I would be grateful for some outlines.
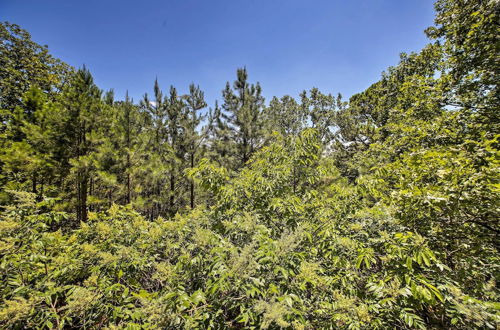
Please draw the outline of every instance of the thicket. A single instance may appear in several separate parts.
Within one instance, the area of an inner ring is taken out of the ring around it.
[[[437,0],[435,25],[426,31],[431,43],[418,53],[402,54],[399,64],[386,70],[378,82],[347,100],[312,89],[296,97],[285,96],[265,102],[259,84],[249,83],[246,69],[238,69],[235,83],[228,83],[222,93],[223,102],[207,110],[202,90],[193,84],[185,96],[172,87],[166,94],[155,81],[152,97],[146,94],[140,102],[115,100],[112,91],[100,91],[87,68],[76,70],[49,55],[47,48],[32,42],[28,33],[13,23],[0,24],[0,295],[0,326],[4,328],[282,328],[305,329],[332,328],[360,329],[393,328],[496,328],[500,327],[499,278],[499,110],[499,1]]]

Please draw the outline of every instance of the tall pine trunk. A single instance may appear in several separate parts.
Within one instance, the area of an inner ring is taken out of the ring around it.
[[[127,204],[130,204],[131,200],[131,184],[130,167],[131,167],[130,162],[130,147],[129,145],[129,150],[127,150],[127,170],[126,168],[127,174]]]
[[[191,209],[194,209],[195,200],[194,181],[192,178],[190,181],[190,203]],[[194,153],[191,153],[191,168],[194,168]]]
[[[88,179],[86,174],[84,174],[82,179],[81,188],[81,221],[86,222],[88,217],[87,204],[87,197]]]
[[[175,181],[175,177],[174,170],[173,167],[170,176],[170,193],[169,212],[172,217],[174,214],[174,199]]]

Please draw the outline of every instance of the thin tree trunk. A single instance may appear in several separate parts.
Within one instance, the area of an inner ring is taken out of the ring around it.
[[[191,209],[194,209],[195,201],[194,181],[195,180],[191,179],[190,186],[190,201]],[[191,168],[195,167],[194,166],[194,153],[191,153]]]
[[[126,168],[127,174],[127,204],[130,204],[131,200],[131,185],[130,166],[131,168],[130,162],[131,164],[130,155],[130,142],[128,142],[127,159],[127,170]]]
[[[40,200],[42,200],[44,192],[44,180],[42,179],[41,183],[41,187],[39,196]]]
[[[88,184],[89,178],[87,173],[81,173],[83,172],[80,168],[78,177],[79,185],[79,209],[80,207],[79,214],[79,220],[85,222],[87,221],[87,202]],[[80,149],[85,147],[86,143],[86,137],[85,126],[84,124],[80,132],[80,140],[78,146],[78,157],[84,156],[85,150]]]
[[[294,163],[293,170],[293,192],[295,195],[296,191],[296,168]]]
[[[35,194],[37,194],[37,178],[36,173],[33,173],[32,180],[32,192]]]
[[[94,194],[94,181],[92,177],[90,177],[89,180],[89,186],[88,191],[89,189],[88,195],[91,196]],[[88,207],[89,211],[93,211],[93,210],[92,206],[90,206]]]
[[[131,165],[130,152],[131,144],[130,133],[130,110],[127,106],[127,129],[126,133],[127,149],[127,203],[128,205],[131,201],[131,186],[130,169]]]
[[[243,164],[241,165],[245,165],[248,160],[247,149],[248,144],[247,141],[246,137],[244,137],[243,142]]]
[[[76,186],[77,194],[77,207],[76,205],[77,219],[78,221],[82,221],[81,204],[81,189],[80,184],[81,186],[81,181],[80,177],[81,177],[80,171],[78,171],[77,178]]]
[[[130,204],[131,200],[131,189],[130,191],[131,181],[130,175],[128,172],[127,177],[127,204]]]
[[[170,197],[169,212],[172,216],[174,213],[174,199],[175,181],[175,177],[173,169],[172,169],[170,177]]]
[[[88,180],[85,174],[83,177],[81,185],[81,221],[86,222],[88,217],[87,214],[87,196]]]

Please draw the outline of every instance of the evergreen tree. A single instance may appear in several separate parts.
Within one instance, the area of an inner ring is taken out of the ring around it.
[[[305,90],[300,94],[301,101],[301,105],[303,108],[302,112],[308,114],[312,129],[313,128],[318,130],[320,140],[325,147],[328,147],[333,138],[335,127],[335,119],[337,107],[336,99],[330,94],[327,95],[320,92],[317,88],[314,88],[309,91],[309,96]]]
[[[61,146],[57,144],[60,140],[59,111],[56,104],[48,100],[48,96],[38,88],[33,87],[23,96],[23,107],[17,106],[6,124],[6,128],[0,140],[1,147],[0,160],[2,167],[1,183],[2,195],[2,203],[9,199],[4,190],[32,191],[40,199],[45,194],[53,197],[55,187],[50,186],[60,175],[57,170],[60,161],[58,157]]]
[[[142,119],[137,107],[134,105],[127,92],[126,94],[125,101],[118,105],[118,116],[115,125],[119,138],[117,145],[117,150],[122,151],[120,159],[122,164],[121,169],[121,173],[126,186],[125,193],[125,202],[128,204],[132,202],[132,192],[134,184],[132,176],[136,158],[139,152],[138,147],[138,138],[142,128]]]
[[[68,192],[71,199],[71,204],[75,206],[77,219],[79,221],[86,221],[88,212],[87,200],[89,193],[89,187],[90,179],[95,169],[91,155],[99,141],[98,131],[105,122],[102,112],[103,106],[101,100],[101,92],[94,82],[92,76],[88,70],[84,67],[76,72],[71,78],[59,97],[59,101],[61,105],[64,124],[64,142],[66,149],[62,162],[62,170],[70,172],[70,181],[73,188]]]
[[[140,144],[141,152],[144,156],[138,164],[138,170],[137,174],[141,182],[140,193],[140,198],[135,202],[148,214],[151,219],[153,219],[160,215],[165,215],[169,207],[167,200],[170,195],[167,185],[167,177],[171,167],[171,160],[173,156],[173,152],[170,145],[168,125],[169,118],[168,109],[168,99],[164,97],[157,80],[155,80],[154,87],[154,100],[150,100],[147,94],[145,94],[140,106],[145,115],[145,119],[144,130],[140,137]]]
[[[266,107],[263,114],[265,127],[267,134],[269,134],[274,131],[280,132],[283,136],[297,136],[301,131],[307,127],[308,113],[307,108],[298,104],[296,100],[292,97],[287,95],[281,98],[273,97],[268,107]]]
[[[235,154],[236,164],[232,164],[234,168],[238,168],[244,165],[250,158],[254,151],[261,147],[263,133],[262,130],[262,120],[261,115],[264,104],[264,99],[261,94],[261,88],[258,82],[256,85],[248,83],[248,76],[246,68],[237,70],[237,79],[233,84],[233,89],[228,82],[223,92],[224,103],[222,107],[227,114],[228,125],[231,130],[231,136],[232,140],[235,145]]]
[[[171,86],[168,99],[166,97],[166,106],[168,118],[167,127],[168,141],[170,145],[172,152],[169,162],[170,167],[169,182],[170,191],[169,192],[169,196],[168,211],[171,216],[175,214],[180,207],[182,207],[184,202],[182,189],[179,183],[186,152],[184,129],[182,125],[186,120],[188,113],[185,104],[178,94],[176,88]]]
[[[208,136],[208,141],[209,157],[217,162],[221,165],[229,168],[234,162],[235,146],[231,138],[231,129],[227,121],[227,117],[223,112],[217,101],[215,101],[215,107],[209,109],[208,118],[208,128],[207,132]]]
[[[200,148],[206,137],[206,130],[199,131],[200,127],[199,126],[205,116],[198,113],[207,106],[204,99],[204,94],[200,89],[192,83],[189,87],[189,94],[185,96],[188,114],[184,120],[183,126],[184,134],[184,142],[189,160],[189,168],[192,169],[197,165],[197,158],[200,152]],[[189,180],[190,207],[194,209],[195,203],[195,184],[193,180]]]

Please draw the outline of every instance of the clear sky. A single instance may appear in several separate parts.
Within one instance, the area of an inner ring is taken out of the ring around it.
[[[162,89],[167,90],[172,83],[183,94],[191,82],[200,85],[210,105],[220,97],[226,81],[234,81],[237,67],[247,66],[251,82],[260,81],[267,101],[273,96],[291,95],[295,97],[303,90],[317,87],[324,93],[341,93],[346,97],[363,90],[379,79],[380,75],[388,66],[397,64],[400,52],[418,51],[428,42],[423,31],[433,23],[433,1],[429,0],[220,0],[144,0],[140,1],[118,0],[0,0],[0,20],[18,24],[31,33],[35,42],[48,45],[51,54],[76,67],[86,65],[92,72],[96,82],[103,89],[114,88],[117,98],[122,98],[127,88],[136,101],[146,92],[151,93],[154,80],[157,76]]]

